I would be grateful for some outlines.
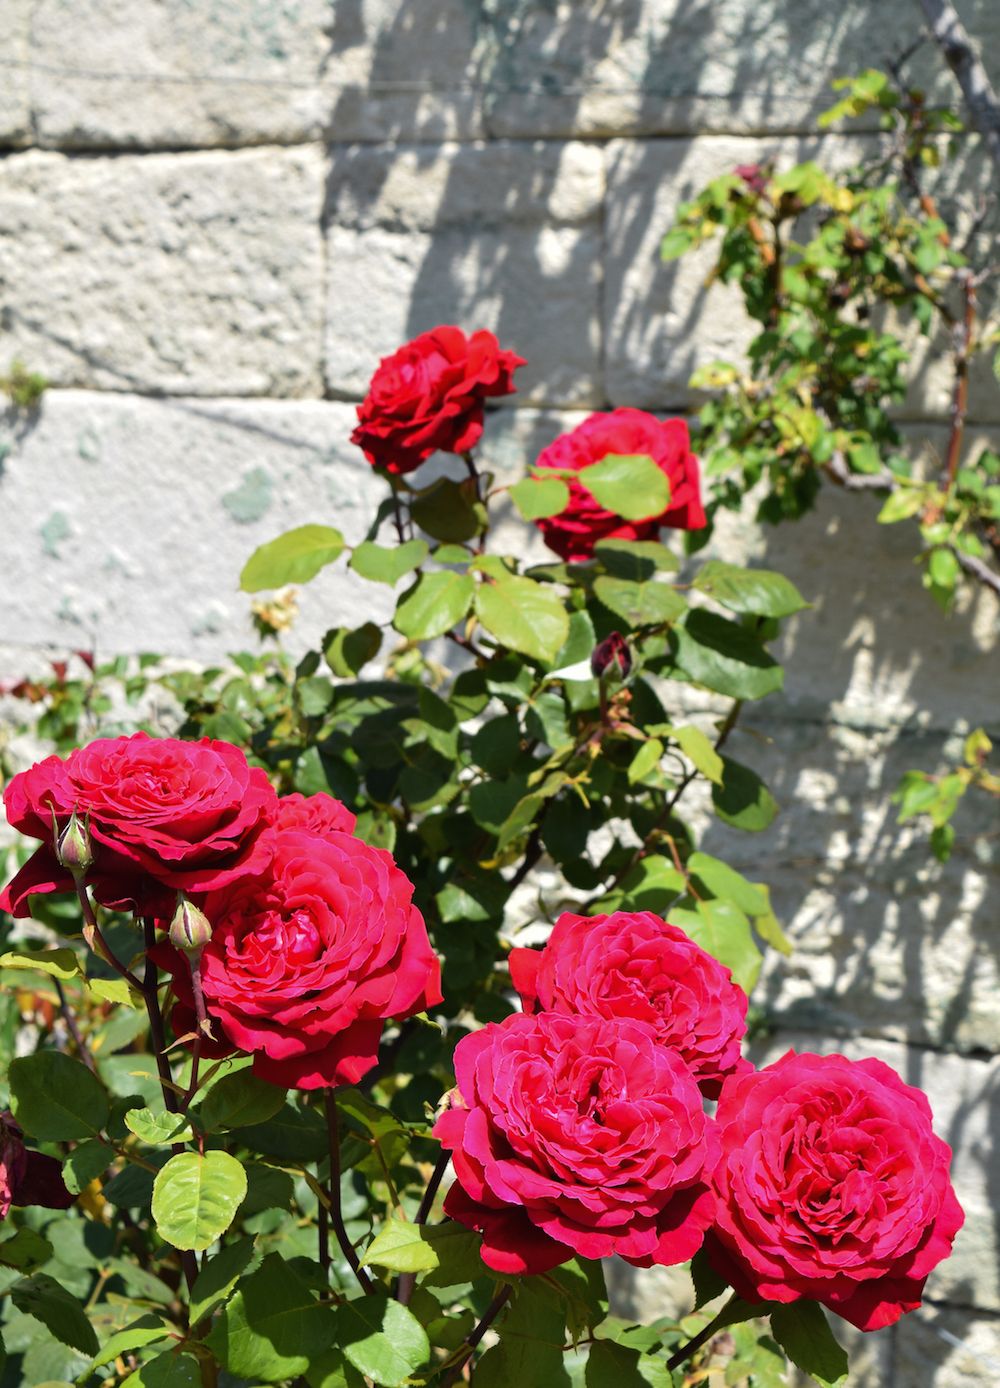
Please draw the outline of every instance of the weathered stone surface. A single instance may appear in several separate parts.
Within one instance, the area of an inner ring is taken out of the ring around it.
[[[258,644],[249,622],[250,598],[238,591],[239,571],[255,547],[296,525],[311,522],[334,524],[353,542],[363,538],[383,491],[360,452],[347,442],[354,416],[350,407],[339,404],[178,400],[166,401],[69,391],[46,393],[37,421],[4,465],[0,493],[5,519],[4,565],[20,579],[6,588],[0,640],[23,645],[96,648],[103,654],[146,650],[207,660]],[[332,624],[386,619],[390,590],[358,580],[341,561],[300,592],[301,617],[294,642],[315,643]]]
[[[83,159],[37,152],[8,157],[0,170],[0,281],[3,285],[0,362],[18,355],[55,384],[171,392],[292,395],[319,391],[322,255],[319,225],[323,167],[318,148]]]
[[[530,363],[518,375],[518,403],[593,404],[602,398],[600,328],[600,205],[602,178],[599,150],[574,143],[554,148],[515,144],[469,147],[423,147],[406,151],[357,149],[334,153],[328,202],[328,264],[327,385],[335,394],[362,396],[378,359],[418,333],[442,322],[494,329],[505,346],[518,350]]]
[[[607,149],[606,285],[605,289],[606,393],[616,403],[657,409],[693,403],[698,397],[687,384],[694,369],[710,360],[723,359],[741,365],[758,325],[748,318],[737,287],[706,282],[719,250],[714,240],[674,261],[662,263],[658,249],[681,204],[695,196],[708,182],[738,166],[773,158],[784,169],[804,159],[816,159],[825,168],[844,171],[875,148],[875,137],[830,135],[816,139],[751,139],[727,136],[682,140],[613,141]],[[930,346],[909,329],[903,337],[914,354],[911,389],[899,412],[908,417],[942,417],[949,411],[954,377],[944,336]],[[955,164],[944,168],[938,180],[944,209],[960,200],[971,207],[975,190],[987,191],[996,171],[972,143]],[[1000,391],[987,353],[975,357],[970,375],[970,418],[1000,421]]]
[[[492,6],[482,32],[481,47],[488,127],[498,135],[671,134],[808,130],[835,98],[828,84],[834,77],[885,64],[918,33],[921,17],[908,0],[885,0],[877,6],[856,0],[834,7],[815,0],[717,0],[710,4],[691,4],[689,0],[621,0],[614,4],[583,6],[570,0],[544,5],[525,0],[507,0]],[[996,78],[1000,17],[992,0],[961,0],[958,8]],[[909,64],[907,78],[932,91],[936,99],[955,100],[950,75],[933,45],[926,45]]]
[[[30,130],[30,108],[28,94],[29,83],[28,72],[31,0],[7,0],[3,16],[4,67],[0,81],[0,142],[7,144],[20,144],[27,141]]]
[[[65,148],[151,148],[291,142],[320,136],[324,126],[318,74],[331,46],[329,5],[326,0],[244,0],[236,5],[223,0],[174,0],[152,5],[142,0],[38,0],[32,7],[32,47],[31,102],[40,143]]]

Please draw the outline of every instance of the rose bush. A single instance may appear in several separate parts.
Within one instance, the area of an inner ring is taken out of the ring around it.
[[[350,438],[373,464],[395,475],[408,474],[435,451],[463,454],[477,444],[483,430],[483,400],[513,393],[513,373],[526,362],[513,352],[501,350],[494,334],[482,329],[468,336],[458,327],[443,325],[422,334],[381,361],[358,412],[358,423]]]
[[[86,876],[98,899],[108,905],[135,906],[142,913],[162,914],[176,891],[204,891],[218,887],[262,866],[270,853],[263,835],[274,813],[277,799],[265,772],[249,766],[245,754],[228,743],[206,739],[193,743],[170,738],[153,739],[141,731],[127,738],[97,739],[66,758],[49,757],[12,779],[3,796],[9,824],[43,844],[0,895],[0,908],[20,917],[28,914],[31,894],[73,891],[73,878],[57,861],[52,828],[63,829],[73,814],[84,821],[93,847],[93,864]]]
[[[509,957],[510,974],[525,1012],[554,1011],[567,1014],[630,1018],[650,1024],[660,1042],[682,1058],[706,1096],[717,1097],[724,1077],[750,1067],[740,1057],[740,1042],[746,1030],[747,996],[724,967],[683,932],[650,912],[616,912],[607,916],[561,915],[542,951],[515,947]]]
[[[546,544],[565,560],[580,561],[590,558],[598,541],[610,539],[653,540],[661,527],[695,531],[707,523],[700,497],[698,459],[691,453],[687,423],[680,419],[658,420],[655,416],[633,408],[620,408],[608,413],[596,413],[571,431],[559,437],[539,454],[535,466],[541,472],[557,470],[571,474],[604,460],[608,455],[651,457],[670,483],[670,501],[666,509],[636,520],[627,520],[601,505],[592,494],[569,476],[570,501],[557,515],[539,519],[538,524]]]
[[[464,1038],[454,1052],[458,1093],[433,1130],[445,1149],[451,1150],[456,1179],[445,1200],[445,1213],[483,1233],[483,1261],[501,1273],[540,1273],[579,1254],[589,1259],[618,1255],[639,1266],[681,1263],[697,1252],[712,1217],[713,1200],[707,1184],[717,1152],[714,1124],[704,1115],[698,1090],[680,1059],[660,1045],[652,1028],[628,1019],[548,1014],[513,1016]]]
[[[212,926],[212,938],[190,967],[197,970],[216,1041],[254,1057],[254,1072],[272,1083],[306,1089],[356,1082],[375,1062],[385,1021],[407,1017],[441,1001],[438,963],[429,943],[422,918],[412,903],[412,885],[387,854],[339,831],[305,832],[290,828],[277,830],[271,840],[272,856],[265,873],[242,879],[201,899],[201,908]],[[189,963],[163,950],[159,960],[170,969],[181,1005],[174,1023],[179,1036],[196,1029]]]
[[[822,1056],[790,1052],[766,1069],[727,1080],[718,1105],[723,1154],[714,1174],[719,1204],[709,1250],[717,1267],[745,1298],[785,1302],[807,1297],[823,1303],[864,1331],[888,1326],[919,1305],[926,1276],[949,1252],[964,1217],[949,1180],[950,1148],[932,1132],[930,1107],[923,1092],[904,1083],[892,1069],[874,1058],[853,1062],[839,1055]]]

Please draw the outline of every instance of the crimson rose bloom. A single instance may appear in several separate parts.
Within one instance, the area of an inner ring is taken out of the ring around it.
[[[927,1096],[903,1082],[892,1069],[874,1058],[853,1062],[841,1056],[789,1053],[761,1071],[726,1081],[716,1114],[722,1129],[722,1155],[714,1178],[720,1201],[707,1251],[717,1268],[745,1299],[790,1302],[804,1297],[821,1302],[863,1331],[891,1325],[918,1304],[929,1271],[947,1256],[964,1217],[949,1180],[950,1148],[933,1134]]]
[[[206,1008],[215,1033],[233,1048],[253,1055],[255,1073],[269,1082],[306,1089],[356,1082],[375,1062],[382,1029],[386,1020],[407,1017],[441,1001],[439,963],[431,948],[422,917],[411,901],[413,887],[388,854],[342,832],[311,833],[290,829],[272,835],[273,858],[263,875],[239,880],[199,901],[214,930],[198,964]],[[189,962],[162,948],[157,959],[172,971],[181,1011],[173,1023],[178,1034],[194,1030]]]
[[[627,520],[603,508],[576,480],[569,483],[570,500],[563,513],[536,521],[548,546],[567,561],[589,560],[596,544],[605,539],[654,540],[661,526],[693,531],[707,524],[700,498],[698,461],[690,451],[687,423],[680,419],[659,420],[652,415],[634,408],[620,408],[608,413],[596,413],[544,449],[536,461],[536,467],[578,471],[611,455],[650,455],[670,481],[670,504],[664,512],[639,520]]]
[[[58,864],[53,847],[53,816],[60,831],[74,812],[89,828],[95,862],[86,875],[98,899],[108,905],[131,907],[148,914],[168,914],[174,893],[212,890],[264,865],[269,851],[262,835],[273,814],[277,798],[264,771],[250,768],[242,751],[225,742],[206,739],[196,742],[152,738],[141,732],[128,737],[96,740],[65,759],[50,756],[12,779],[4,794],[7,817],[13,828],[44,843],[0,895],[0,907],[18,916],[27,915],[29,894],[73,890],[72,876]]]
[[[350,440],[362,448],[370,462],[396,475],[407,474],[437,450],[460,454],[468,451],[478,442],[483,429],[483,399],[513,393],[512,374],[526,361],[511,351],[501,350],[494,334],[482,329],[468,337],[458,327],[442,325],[413,339],[391,355],[382,359],[371,381],[366,398],[358,408],[358,421]]]
[[[298,792],[279,797],[273,823],[279,829],[295,829],[322,834],[333,831],[337,832],[352,833],[356,825],[356,816],[341,802],[321,791],[307,797]]]
[[[547,1014],[516,1014],[461,1039],[454,1054],[459,1097],[435,1124],[434,1135],[452,1152],[456,1179],[445,1200],[445,1213],[483,1233],[482,1258],[499,1273],[541,1273],[573,1257],[600,1258],[617,1253],[637,1266],[683,1263],[701,1246],[715,1204],[706,1182],[718,1151],[713,1122],[704,1115],[700,1093],[682,1061],[659,1044],[651,1027],[631,1020]]]
[[[23,1141],[22,1130],[8,1110],[0,1113],[0,1219],[6,1217],[12,1205],[23,1206],[33,1205],[56,1209],[65,1209],[73,1204],[75,1197],[68,1191],[62,1178],[61,1163],[54,1158],[26,1148]]]
[[[605,1017],[628,1017],[651,1024],[661,1044],[678,1053],[706,1096],[716,1098],[725,1076],[751,1068],[740,1056],[740,1042],[746,1030],[747,996],[732,980],[730,972],[679,929],[650,912],[618,912],[590,917],[562,914],[543,950],[515,948],[508,957],[512,980],[526,1012],[549,1011]]]

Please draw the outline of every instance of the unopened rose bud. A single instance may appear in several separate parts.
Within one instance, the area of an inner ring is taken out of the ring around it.
[[[179,894],[177,907],[169,928],[169,940],[179,950],[190,953],[199,951],[212,939],[212,926],[205,914],[183,895]]]
[[[623,683],[631,673],[633,662],[630,648],[626,640],[619,632],[615,631],[598,644],[591,657],[591,667],[593,675],[607,683]]]
[[[758,195],[762,193],[766,187],[767,181],[767,174],[760,164],[746,164],[736,166],[733,171],[735,175],[741,179],[750,191]]]
[[[76,877],[84,875],[93,863],[93,852],[89,833],[86,823],[82,824],[74,811],[64,829],[55,831],[55,850],[59,864]]]

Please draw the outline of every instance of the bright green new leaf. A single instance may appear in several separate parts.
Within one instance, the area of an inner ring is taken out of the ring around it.
[[[892,524],[914,516],[923,508],[925,496],[923,489],[916,487],[900,487],[888,496],[876,518],[879,524]]]
[[[680,926],[703,948],[731,971],[734,981],[748,993],[752,990],[760,971],[762,957],[753,939],[748,918],[733,902],[721,900],[698,901],[695,912],[681,909],[672,912],[671,922]]]
[[[200,1251],[208,1247],[229,1227],[247,1191],[247,1178],[241,1162],[224,1151],[212,1150],[202,1155],[192,1151],[173,1156],[158,1173],[153,1185],[152,1214],[160,1237],[180,1249]]]
[[[190,1125],[178,1113],[156,1112],[150,1107],[137,1107],[126,1112],[124,1119],[126,1126],[145,1143],[153,1146],[166,1145],[176,1142],[189,1142],[193,1135]]]
[[[815,1302],[801,1300],[773,1307],[771,1311],[771,1329],[774,1338],[794,1364],[826,1388],[837,1388],[846,1381],[849,1366],[847,1355],[834,1337],[823,1308]]]
[[[68,948],[9,951],[0,956],[0,969],[14,969],[37,970],[64,981],[77,977],[81,972],[78,958],[74,951]]]
[[[418,567],[428,557],[429,547],[424,540],[417,538],[393,547],[384,547],[369,541],[364,541],[354,550],[349,566],[365,579],[393,586],[407,573]]]
[[[380,1288],[374,1293],[341,1305],[337,1310],[336,1342],[350,1364],[383,1388],[398,1388],[430,1358],[430,1345],[424,1328],[412,1313]]]
[[[308,582],[324,567],[338,558],[344,547],[344,539],[340,532],[333,528],[314,524],[308,524],[296,528],[257,548],[245,565],[240,576],[240,588],[247,593]]]
[[[420,640],[442,635],[453,628],[468,613],[475,591],[475,583],[470,575],[449,571],[424,573],[403,596],[394,615],[393,624],[402,635],[412,640]]]
[[[551,661],[565,644],[569,634],[569,618],[561,600],[551,588],[523,577],[509,577],[495,583],[483,582],[476,592],[476,613],[485,629],[505,647],[541,661]]]
[[[437,1225],[421,1225],[395,1220],[388,1221],[367,1249],[363,1261],[367,1265],[384,1267],[395,1272],[423,1272],[444,1268],[451,1282],[456,1283],[481,1275],[483,1265],[479,1256],[480,1236],[453,1222]]]
[[[567,484],[558,478],[542,479],[526,478],[510,487],[510,494],[522,517],[528,522],[549,517],[560,513],[568,506],[570,493]]]
[[[692,724],[680,727],[673,727],[670,734],[697,770],[710,781],[716,784],[722,783],[723,760],[706,735]]]
[[[26,1132],[36,1139],[46,1141],[94,1138],[106,1124],[109,1111],[108,1099],[102,1084],[86,1066],[57,1051],[43,1051],[11,1061],[9,1076],[14,1115]]]
[[[794,585],[780,573],[759,569],[746,569],[716,560],[711,560],[703,565],[693,583],[693,587],[705,593],[730,610],[738,613],[775,618],[788,616],[809,606]]]
[[[737,871],[718,859],[701,852],[694,852],[688,860],[687,866],[690,873],[697,877],[714,897],[734,902],[741,910],[754,917],[766,915],[770,908],[766,893],[751,883]]]
[[[671,489],[666,475],[650,455],[628,455],[608,454],[598,462],[581,469],[577,475],[578,481],[594,498],[605,509],[627,520],[638,520],[659,516],[669,508]]]
[[[627,778],[630,785],[642,782],[658,765],[663,753],[663,744],[658,738],[651,738],[641,746],[629,765],[627,772]]]

